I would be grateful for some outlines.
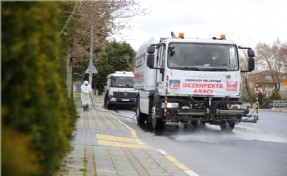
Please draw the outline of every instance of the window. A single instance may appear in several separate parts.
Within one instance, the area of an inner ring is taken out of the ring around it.
[[[237,49],[235,45],[227,44],[218,44],[196,43],[170,43],[168,47],[168,67],[172,69],[184,70],[205,71],[236,71],[239,69]]]
[[[112,77],[111,78],[111,87],[118,87],[133,88],[134,82],[134,77],[130,77],[118,76],[114,76]]]
[[[272,84],[265,84],[265,87],[268,88],[274,88],[274,85]]]
[[[230,67],[236,69],[238,64],[238,61],[236,57],[237,57],[236,52],[236,48],[235,47],[231,47],[229,50],[229,59]]]
[[[281,74],[279,75],[279,79],[285,79],[285,75]]]
[[[273,80],[272,79],[271,75],[265,75],[265,80],[269,81]]]

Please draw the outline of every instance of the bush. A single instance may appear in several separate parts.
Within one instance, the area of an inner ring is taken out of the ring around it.
[[[279,93],[275,93],[273,92],[269,99],[272,100],[281,100],[281,97]]]
[[[265,104],[266,100],[266,95],[264,94],[261,93],[263,92],[259,92],[258,97],[259,106],[261,106]]]
[[[3,149],[2,156],[2,174],[5,175],[15,175],[15,176],[19,175],[23,176],[38,175],[40,174],[39,165],[36,154],[29,147],[29,146],[31,142],[28,136],[17,133],[16,130],[9,128],[4,127],[6,128],[2,128],[2,151]]]
[[[5,130],[2,135],[2,139],[4,143],[2,147],[2,169],[3,175],[36,175],[52,175],[58,165],[70,147],[69,140],[73,131],[76,116],[74,105],[67,98],[64,83],[64,76],[61,72],[62,66],[59,58],[60,52],[59,19],[60,9],[57,2],[2,2],[2,20],[6,22],[2,27],[2,94],[2,124]],[[24,160],[18,159],[19,165],[9,165],[7,158],[17,159],[22,157],[26,153]],[[12,140],[18,147],[11,148]],[[22,164],[28,171],[22,170],[24,167],[17,167]],[[25,157],[28,153],[30,157]],[[12,152],[15,148],[16,152]]]

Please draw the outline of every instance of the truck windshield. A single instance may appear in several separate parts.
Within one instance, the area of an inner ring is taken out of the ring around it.
[[[134,82],[134,78],[132,77],[126,77],[115,76],[111,77],[111,87],[115,87],[128,88],[133,88]]]
[[[239,69],[239,64],[236,46],[231,44],[215,44],[193,43],[170,43],[168,49],[168,56],[167,54],[168,61],[167,63],[169,68],[173,69],[184,70],[207,71],[235,71]]]

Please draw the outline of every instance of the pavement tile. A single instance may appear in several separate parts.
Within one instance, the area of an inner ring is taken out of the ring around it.
[[[99,176],[174,176],[182,176],[187,174],[172,162],[168,160],[165,156],[158,151],[138,143],[132,135],[130,129],[121,123],[107,111],[97,105],[96,110],[91,110],[87,112],[83,112],[81,108],[78,108],[80,116],[77,122],[76,129],[73,135],[74,137],[70,144],[75,148],[66,157],[63,162],[63,166],[62,171],[57,174],[57,176],[67,176],[65,175],[74,176],[94,175]],[[97,103],[101,103],[103,98],[98,96]],[[111,142],[116,144],[119,146],[110,146]],[[143,146],[138,149],[137,146]]]

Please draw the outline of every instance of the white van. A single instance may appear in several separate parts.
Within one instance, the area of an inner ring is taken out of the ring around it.
[[[117,72],[108,75],[107,78],[107,85],[105,89],[105,91],[104,106],[109,109],[119,107],[117,106],[124,105],[129,105],[133,107],[134,107],[136,103],[137,91],[135,91],[134,86],[134,75],[132,72],[120,71],[115,71]]]

